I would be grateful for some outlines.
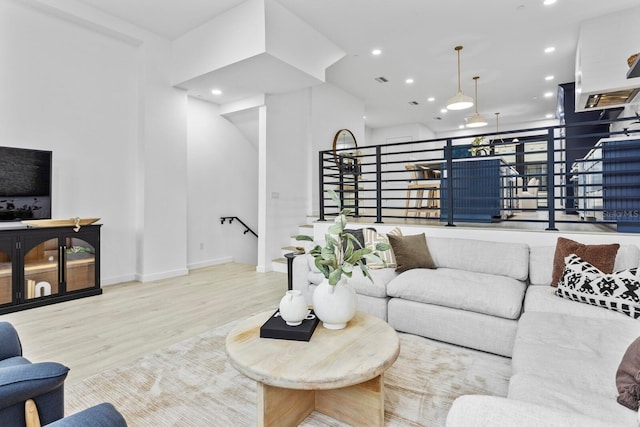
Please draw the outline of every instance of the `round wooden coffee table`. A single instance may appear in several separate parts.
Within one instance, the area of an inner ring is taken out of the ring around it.
[[[258,426],[296,426],[315,410],[352,425],[365,426],[384,426],[384,389],[383,374],[397,359],[400,348],[399,336],[386,322],[376,317],[358,312],[343,330],[328,330],[319,324],[309,342],[263,338],[259,336],[260,327],[274,312],[270,311],[252,317],[238,324],[226,337],[226,351],[230,362],[238,371],[258,382],[257,394]]]

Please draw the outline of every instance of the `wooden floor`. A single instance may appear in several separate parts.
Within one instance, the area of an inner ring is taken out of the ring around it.
[[[185,339],[244,316],[276,307],[287,288],[287,275],[277,272],[257,273],[254,266],[230,263],[217,266],[194,270],[187,276],[145,283],[131,282],[105,287],[102,295],[85,298],[0,316],[0,321],[10,321],[19,332],[25,356],[33,362],[57,361],[71,368],[67,383],[73,383],[103,370],[129,362],[151,351]]]

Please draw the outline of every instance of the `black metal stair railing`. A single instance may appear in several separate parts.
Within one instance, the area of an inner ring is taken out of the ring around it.
[[[256,232],[255,232],[246,224],[239,218],[235,216],[229,216],[225,217],[220,217],[221,224],[224,224],[227,219],[230,225],[234,220],[236,220],[242,225],[245,227],[243,234],[252,233],[257,239],[258,235]]]
[[[388,220],[415,221],[452,226],[456,223],[510,223],[515,226],[537,223],[548,230],[557,230],[560,223],[565,229],[578,229],[582,225],[597,225],[596,230],[640,233],[640,117],[625,117],[561,125],[459,136],[358,147],[356,151],[341,150],[336,154],[331,150],[319,151],[318,203],[320,220],[332,219],[339,210],[325,192],[330,188],[340,195],[341,207],[349,208],[354,217],[378,223]],[[484,155],[473,154],[479,145],[486,149]],[[416,167],[424,172],[416,176]]]

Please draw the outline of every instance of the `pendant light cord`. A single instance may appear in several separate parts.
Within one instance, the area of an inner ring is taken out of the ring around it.
[[[478,87],[478,82],[479,76],[474,76],[473,78],[475,82],[475,103],[474,101],[475,109],[475,114],[478,115],[478,91],[477,93]]]
[[[455,49],[457,52],[457,68],[458,74],[457,72],[458,82],[458,92],[462,93],[461,88],[461,69],[460,52],[463,48],[463,46],[456,46]]]

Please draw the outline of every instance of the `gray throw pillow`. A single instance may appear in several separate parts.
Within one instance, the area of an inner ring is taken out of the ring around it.
[[[638,412],[640,396],[640,338],[636,338],[631,344],[626,351],[622,359],[616,374],[616,384],[619,394],[617,401],[624,406]]]
[[[395,255],[397,264],[396,272],[400,273],[412,269],[420,268],[435,269],[436,267],[432,258],[427,245],[425,233],[416,235],[402,236],[388,235],[389,241]]]

